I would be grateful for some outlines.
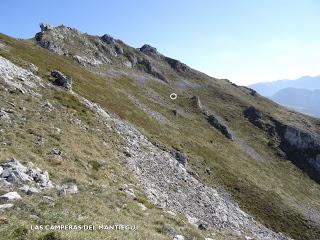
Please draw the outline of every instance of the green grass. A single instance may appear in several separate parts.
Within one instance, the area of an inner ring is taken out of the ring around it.
[[[101,77],[84,69],[71,60],[37,47],[32,40],[18,41],[0,34],[1,41],[10,46],[9,52],[0,51],[0,54],[18,64],[23,65],[31,62],[39,67],[39,74],[43,79],[48,80],[50,71],[56,69],[73,78],[73,87],[74,91],[92,101],[97,103],[138,127],[149,138],[164,145],[169,149],[175,147],[184,150],[189,156],[189,163],[193,170],[198,173],[200,179],[210,186],[224,186],[243,209],[251,214],[258,220],[276,231],[281,231],[297,239],[317,239],[320,234],[320,226],[308,220],[299,205],[310,206],[320,212],[320,187],[289,162],[277,157],[274,151],[267,146],[268,138],[266,134],[253,126],[243,118],[242,111],[247,106],[253,105],[273,114],[277,118],[292,124],[299,124],[303,121],[313,121],[306,117],[289,113],[267,100],[250,96],[246,90],[233,87],[227,82],[219,80],[198,89],[176,89],[173,83],[168,85],[152,81],[138,82],[124,76],[114,79]],[[117,152],[114,147],[119,141],[116,136],[108,131],[92,112],[79,103],[76,98],[62,90],[44,91],[45,97],[54,103],[59,104],[65,107],[51,114],[45,113],[50,122],[62,129],[63,134],[57,134],[48,128],[48,122],[35,117],[33,112],[28,110],[28,121],[23,127],[11,129],[4,135],[13,145],[1,151],[3,159],[13,155],[20,159],[32,159],[42,167],[47,168],[55,179],[67,180],[71,175],[78,184],[86,186],[93,181],[96,187],[107,183],[115,187],[128,180],[125,176],[117,175],[126,171],[117,161]],[[139,236],[143,239],[151,230],[153,239],[167,238],[162,233],[163,225],[168,219],[157,221],[163,213],[149,203],[143,194],[135,200],[128,203],[129,208],[119,216],[109,215],[127,221],[139,219],[141,225],[145,226]],[[217,131],[210,127],[199,111],[188,98],[194,95],[200,96],[202,103],[225,119],[230,127],[249,145],[255,148],[264,160],[260,162],[248,156],[234,143],[225,138]],[[108,206],[100,207],[109,202],[115,203],[119,197],[117,194],[108,196],[99,194],[93,206],[89,196],[83,196],[83,203],[70,197],[68,205],[83,204],[82,208],[88,207],[95,212],[90,218],[103,220],[107,214],[112,214]],[[165,116],[173,125],[161,124],[141,110],[129,99],[130,94],[142,103]],[[84,132],[69,121],[75,115],[92,128],[102,128],[104,132],[90,131]],[[12,101],[21,101],[21,105],[27,105],[29,110],[40,104],[37,100],[28,98],[21,100],[23,96],[11,94]],[[47,155],[53,146],[60,146],[66,155],[61,163]],[[142,217],[136,206],[136,201],[145,204],[153,214]],[[35,144],[35,135],[46,136],[47,140],[43,147]],[[148,95],[150,88],[163,99],[159,101],[152,101]],[[199,236],[199,232],[183,224],[184,231],[190,232],[190,236]],[[97,163],[98,159],[107,159],[107,169],[101,169]],[[173,116],[171,109],[180,109],[186,113],[181,116]],[[178,92],[178,99],[173,102],[168,97],[171,92]],[[43,208],[47,221],[53,221],[48,209]],[[17,219],[12,221],[23,225],[30,221]],[[78,235],[60,236],[67,239],[77,239]],[[211,168],[212,174],[208,175],[204,169]],[[54,211],[58,213],[62,210],[61,206]],[[175,226],[182,227],[172,220]],[[91,239],[89,234],[83,238]],[[109,146],[102,145],[104,140]],[[65,220],[60,214],[58,219]],[[7,231],[14,229],[6,226]],[[27,133],[27,129],[36,134]],[[35,237],[44,237],[39,234]],[[77,211],[73,208],[70,212]]]

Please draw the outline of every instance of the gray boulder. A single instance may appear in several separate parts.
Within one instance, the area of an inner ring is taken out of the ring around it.
[[[5,163],[1,166],[2,168],[3,169],[1,174],[0,175],[3,178],[8,182],[13,183],[20,183],[30,181],[32,180],[31,177],[26,174],[27,168],[18,162],[16,159],[12,158],[12,159]]]
[[[158,53],[157,49],[147,44],[144,44],[139,50],[144,53],[149,54],[158,54]]]
[[[0,200],[3,202],[10,202],[22,199],[20,195],[16,192],[11,192],[7,193],[3,195],[0,196]]]
[[[7,204],[0,204],[0,211],[2,211],[9,208],[13,207],[14,205],[10,203],[5,203]]]
[[[185,240],[184,236],[180,235],[177,235],[173,237],[173,240]]]
[[[7,162],[2,164],[1,166],[3,170],[0,176],[3,180],[2,182],[7,183],[18,184],[25,183],[27,182],[31,184],[35,184],[39,187],[44,188],[52,188],[53,186],[49,178],[49,175],[47,171],[43,171],[40,169],[36,167],[31,163],[27,164],[30,165],[27,167],[23,165],[18,161],[16,159],[12,158]],[[31,188],[31,192],[36,192],[36,190]]]
[[[30,195],[37,193],[38,193],[40,192],[38,188],[34,187],[31,186],[31,187],[27,185],[25,185],[22,187],[18,189],[20,190],[25,193],[25,194]]]
[[[51,151],[52,156],[53,155],[57,155],[61,156],[62,155],[62,151],[61,150],[57,148],[53,148]]]
[[[72,86],[72,78],[65,75],[59,71],[55,70],[51,72],[51,76],[55,78],[54,83],[55,85],[63,87],[68,90],[71,90]]]
[[[69,194],[75,194],[79,192],[78,187],[76,184],[65,184],[61,186],[58,186],[57,188],[59,195],[65,196]]]

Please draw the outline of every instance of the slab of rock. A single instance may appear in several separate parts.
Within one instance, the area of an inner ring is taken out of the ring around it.
[[[69,194],[75,194],[79,192],[78,187],[76,184],[65,184],[61,186],[58,186],[57,188],[59,195],[65,196]]]
[[[147,44],[144,44],[139,50],[144,53],[149,54],[158,54],[158,53],[157,49]]]
[[[228,126],[225,126],[221,121],[220,122],[218,118],[213,115],[209,115],[207,119],[208,123],[218,130],[226,137],[229,139],[233,140],[233,138],[232,134],[227,127]]]
[[[174,149],[170,151],[171,155],[181,164],[184,166],[188,165],[187,164],[188,159],[186,154],[182,152],[175,149]]]
[[[51,154],[54,155],[60,155],[58,156],[62,155],[62,151],[61,150],[57,148],[53,148],[51,151]]]
[[[127,195],[131,197],[135,197],[135,194],[133,189],[128,187],[127,185],[122,186],[124,187],[119,188],[119,190],[124,191]]]
[[[33,194],[38,193],[40,192],[38,188],[34,187],[31,186],[31,187],[27,185],[22,186],[24,187],[19,188],[20,190],[28,195],[29,195]]]
[[[18,161],[14,158],[12,158],[7,162],[2,164],[1,166],[3,170],[0,176],[5,181],[9,183],[16,184],[26,183],[27,182],[31,184],[34,184],[42,188],[52,188],[53,186],[52,182],[50,181],[48,172],[47,171],[43,171],[40,169],[36,167],[31,163],[29,163],[27,167],[23,165]],[[35,192],[35,189],[31,189],[31,191]]]
[[[180,235],[177,235],[173,237],[173,240],[185,240],[184,236]]]
[[[51,76],[55,78],[54,83],[56,85],[63,87],[68,90],[71,90],[72,86],[72,78],[65,75],[59,71],[55,70],[51,72]]]
[[[185,72],[190,71],[190,69],[186,64],[182,63],[179,61],[178,60],[167,57],[165,57],[166,62],[172,67],[170,68],[172,68],[178,72]]]
[[[16,192],[11,192],[7,193],[3,195],[0,196],[0,200],[4,202],[10,202],[22,199],[20,195]]]
[[[2,211],[9,208],[13,207],[14,205],[10,203],[6,203],[8,204],[0,204],[0,211]]]

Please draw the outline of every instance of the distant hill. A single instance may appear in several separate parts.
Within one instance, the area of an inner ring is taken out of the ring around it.
[[[249,86],[251,88],[255,90],[264,96],[269,97],[273,96],[275,94],[280,90],[286,88],[295,88],[306,89],[311,90],[320,89],[320,76],[315,76],[313,77],[309,76],[305,76],[295,80],[281,80],[270,82],[253,84]]]
[[[285,88],[280,90],[271,97],[272,99],[273,100],[281,104],[295,109],[301,112],[312,115],[316,116],[320,116],[320,90],[312,90],[297,88],[293,88],[289,87],[291,88]]]

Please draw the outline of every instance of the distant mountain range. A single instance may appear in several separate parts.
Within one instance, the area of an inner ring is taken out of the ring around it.
[[[295,80],[280,80],[272,82],[263,83],[259,83],[248,86],[255,90],[264,96],[268,97],[277,102],[288,107],[304,113],[319,117],[320,115],[320,76],[310,77],[312,76],[305,76]]]

